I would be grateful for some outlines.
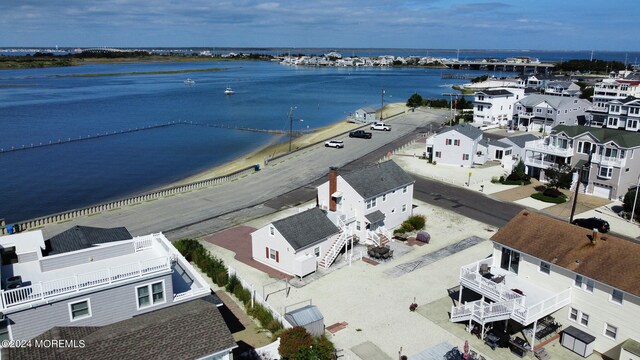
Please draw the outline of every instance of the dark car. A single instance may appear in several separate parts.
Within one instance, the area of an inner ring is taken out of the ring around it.
[[[359,138],[370,139],[372,138],[372,134],[371,132],[367,132],[363,130],[356,130],[349,133],[349,137],[354,138]]]
[[[599,232],[604,233],[608,232],[610,230],[610,226],[608,222],[602,219],[593,217],[591,218],[575,219],[572,223],[579,226],[590,229],[597,229]]]

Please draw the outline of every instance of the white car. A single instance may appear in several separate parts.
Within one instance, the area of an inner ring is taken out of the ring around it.
[[[376,122],[371,125],[370,129],[373,130],[385,131],[389,131],[391,130],[391,126],[383,123],[381,122]]]
[[[344,147],[344,145],[343,141],[337,140],[332,140],[325,142],[325,147],[342,148]]]

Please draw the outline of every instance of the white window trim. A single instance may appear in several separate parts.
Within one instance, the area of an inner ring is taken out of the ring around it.
[[[135,287],[135,296],[136,306],[137,310],[142,310],[154,307],[158,305],[165,304],[167,300],[166,288],[164,279],[158,281],[154,281],[146,284]],[[144,306],[140,307],[138,295],[138,289],[146,286],[149,290],[148,297],[149,295],[149,305]],[[152,285],[157,283],[161,283],[163,290],[163,300],[160,302],[153,303],[153,290]]]
[[[580,310],[579,315],[580,315],[578,319],[578,324],[584,327],[587,327],[588,329],[589,321],[591,320],[590,315],[585,313],[581,311]],[[585,314],[587,318],[587,323],[585,324],[584,325],[582,321]]]
[[[68,308],[70,320],[72,322],[79,321],[85,319],[91,318],[92,316],[91,303],[90,298],[86,298],[84,299],[83,299],[71,302],[68,303]],[[80,317],[74,318],[73,315],[72,309],[72,305],[78,304],[83,302],[87,302],[88,310],[88,315],[85,315]]]
[[[612,340],[616,340],[618,331],[619,331],[619,327],[613,325],[606,322],[605,321],[603,331],[603,335],[607,338]],[[609,336],[607,333],[607,326],[610,326],[616,329],[614,337]]]
[[[273,225],[269,225],[269,235],[271,236],[275,236],[275,227]]]
[[[540,261],[539,270],[539,272],[548,276],[550,276],[551,270],[551,264],[547,262],[543,261]],[[548,267],[546,267],[547,271],[544,271],[543,268],[543,264],[544,264]]]
[[[269,248],[269,259],[274,261],[276,260],[278,256],[277,254],[277,250],[272,248]]]
[[[568,313],[568,319],[573,322],[578,322],[578,321],[580,318],[580,312],[578,309],[570,307]],[[572,310],[575,310],[576,312],[576,319],[571,318]]]
[[[618,305],[622,305],[624,302],[624,292],[614,288],[611,292],[609,296],[609,301],[613,303]],[[619,303],[618,301],[614,300],[613,293],[613,292],[616,291],[621,292],[622,296]]]

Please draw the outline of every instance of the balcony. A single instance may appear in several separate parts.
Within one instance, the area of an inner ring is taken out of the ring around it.
[[[501,269],[499,264],[493,264],[493,258],[487,258],[462,267],[460,271],[460,284],[493,301],[493,304],[482,301],[454,306],[451,313],[451,321],[463,321],[472,318],[479,322],[497,321],[501,319],[510,318],[522,324],[527,325],[562,308],[571,302],[571,288],[555,292],[546,287],[539,286],[511,272]],[[504,282],[497,283],[481,275],[479,271],[482,264],[490,266],[492,276],[504,277]]]
[[[517,114],[519,118],[531,118],[535,117],[535,114],[532,112],[519,112]]]
[[[605,166],[620,167],[624,167],[626,164],[626,160],[624,157],[623,159],[615,157],[609,157],[607,156],[594,154],[592,157],[592,163],[593,163]]]
[[[532,141],[527,142],[525,146],[525,150],[529,150],[534,151],[566,158],[570,157],[574,155],[574,151],[572,147],[565,148],[548,144],[546,142],[543,138],[542,140]]]

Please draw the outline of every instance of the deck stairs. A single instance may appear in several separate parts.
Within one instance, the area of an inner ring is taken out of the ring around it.
[[[504,320],[511,318],[515,308],[516,308],[516,300],[509,300],[501,302],[491,303],[481,300],[476,301],[470,302],[457,306],[452,306],[450,321],[453,322],[467,321],[471,319],[480,324],[485,324],[489,322]]]
[[[343,248],[347,243],[353,236],[353,235],[349,227],[347,227],[343,221],[338,216],[337,220],[340,230],[340,234],[323,258],[319,261],[318,265],[324,269],[328,269],[335,260]]]

